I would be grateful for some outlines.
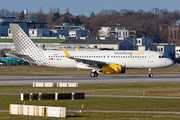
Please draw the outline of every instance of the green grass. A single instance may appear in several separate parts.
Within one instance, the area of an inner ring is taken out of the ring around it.
[[[83,103],[84,105],[83,111],[84,110],[96,110],[115,111],[180,111],[180,100],[178,99],[168,99],[148,98],[117,98],[111,97],[113,98],[107,97],[87,97],[83,100],[44,100],[38,101],[40,100],[35,100],[29,101],[31,100],[26,100],[25,103],[26,105],[30,105],[49,106],[53,106],[66,107],[67,110],[77,110],[77,112]],[[25,101],[20,101],[20,95],[0,95],[0,102],[1,100],[0,106],[0,110],[8,110],[9,108],[9,104],[23,104],[24,102]]]
[[[42,100],[40,101],[36,100],[28,101],[30,100],[24,101],[20,101],[20,95],[0,95],[0,110],[9,110],[9,104],[22,104],[25,102],[26,105],[52,106],[66,107],[67,110],[77,110],[77,112],[83,103],[84,105],[83,110],[87,110],[122,111],[176,111],[180,111],[180,99],[171,99],[149,98],[126,98],[104,97],[87,97],[83,100]],[[158,95],[159,96],[179,96],[180,87],[180,83],[132,83],[128,84],[127,82],[122,84],[79,84],[79,88],[59,88],[55,87],[51,88],[33,88],[32,85],[20,86],[0,86],[1,93],[15,93],[19,94],[22,92],[26,93],[30,92],[34,93],[53,92],[56,90],[60,93],[67,92],[85,92],[85,94],[92,94],[96,95],[100,94],[105,95],[142,95],[142,92],[146,92],[147,96],[151,95],[152,96]],[[180,114],[166,114],[144,113],[89,113],[91,112],[79,113],[67,112],[67,117],[64,119],[81,120],[102,120],[106,119],[115,120],[123,119],[142,120],[146,119],[147,120],[158,120],[171,119],[176,120],[180,119]],[[60,118],[50,118],[42,117],[26,116],[10,115],[7,113],[0,113],[0,119],[4,120],[5,119],[19,120],[30,119],[55,119],[55,120]]]
[[[24,76],[48,76],[71,75],[89,75],[91,71],[92,70],[86,70],[80,69],[78,72],[78,69],[74,68],[57,68],[53,67],[37,66],[31,66],[27,65],[25,66],[0,66],[0,75],[7,75]],[[157,69],[152,69],[153,74],[180,74],[180,66],[170,66],[172,67]],[[125,74],[129,75],[130,74],[137,75],[141,74],[148,75],[148,69],[128,69]]]
[[[1,39],[0,37],[0,43],[13,43],[13,39]]]
[[[57,39],[33,39],[31,40],[35,43],[61,43],[65,41],[67,40],[65,39],[61,39],[63,40]],[[13,43],[13,39],[0,39],[0,43]]]
[[[75,113],[67,112],[66,115],[67,115],[66,118],[56,118],[48,117],[50,118],[42,117],[28,116],[14,115],[10,115],[7,113],[0,113],[0,119],[3,120],[8,120],[6,119],[13,120],[22,120],[26,119],[31,120],[37,120],[41,119],[46,120],[57,120],[62,119],[62,120],[66,119],[71,120],[178,120],[180,119],[180,115],[178,114],[156,114],[134,113],[88,113],[90,112],[84,113]]]
[[[23,92],[24,93],[47,93],[54,93],[56,89],[57,92],[66,92],[64,93],[73,92],[84,92],[88,95],[124,95],[137,96],[141,96],[145,91],[145,95],[148,96],[171,96],[178,97],[180,96],[179,91],[180,93],[180,83],[178,82],[176,83],[130,83],[112,84],[79,84],[79,87],[77,88],[62,88],[58,87],[46,88],[36,88],[38,87],[33,88],[32,85],[25,85],[17,86],[19,85],[13,86],[0,86],[0,93],[14,93],[19,94]]]

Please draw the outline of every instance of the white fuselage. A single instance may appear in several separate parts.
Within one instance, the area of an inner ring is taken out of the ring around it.
[[[171,59],[164,57],[165,56],[161,53],[156,52],[152,51],[68,51],[68,52],[72,57],[82,59],[97,61],[105,62],[109,64],[118,64],[128,69],[135,68],[141,69],[142,68],[158,68],[167,67],[173,64],[173,62]],[[77,62],[74,60],[67,58],[64,52],[62,51],[50,51],[46,50],[48,51],[43,51],[43,53],[54,67],[71,68],[76,68],[93,69],[82,63]],[[163,55],[163,59],[162,57]]]

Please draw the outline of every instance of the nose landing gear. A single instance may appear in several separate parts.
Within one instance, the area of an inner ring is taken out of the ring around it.
[[[153,77],[153,75],[150,67],[149,69],[149,77]]]

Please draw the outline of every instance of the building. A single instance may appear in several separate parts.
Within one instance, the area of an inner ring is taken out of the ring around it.
[[[85,27],[80,25],[76,25],[69,23],[63,23],[63,24],[52,26],[56,28],[54,29],[62,29],[73,30],[77,30],[77,29],[81,30],[85,30]]]
[[[36,29],[29,29],[29,36],[32,37],[45,37],[43,36],[48,37],[50,36],[50,30],[48,29],[38,28]]]
[[[53,37],[60,37],[58,38],[64,37],[64,38],[68,36],[69,36],[69,30],[63,29],[54,29],[56,30],[51,29],[50,32],[50,36]]]
[[[180,45],[180,21],[179,19],[176,23],[168,27],[169,34],[168,35],[168,40],[169,44]]]
[[[69,37],[88,37],[89,35],[89,31],[87,30],[69,30]]]
[[[15,19],[14,17],[0,17],[0,36],[8,36],[8,31],[9,25],[10,23],[14,23]]]
[[[166,55],[166,57],[171,58],[173,61],[175,58],[175,46],[173,45],[163,45],[161,46],[157,46],[157,51],[162,53]]]
[[[28,36],[31,36],[29,32],[31,32],[28,30],[32,29],[46,29],[46,25],[47,27],[46,23],[42,23],[32,22],[15,22],[13,23],[17,23],[24,31]],[[12,34],[10,28],[8,28],[8,36],[11,37],[12,37]],[[42,33],[38,33],[36,34],[40,34]],[[39,30],[35,30],[37,31]]]
[[[32,21],[37,22],[38,20],[38,16],[26,15],[25,14],[24,21],[25,22],[34,22]]]
[[[98,32],[98,36],[101,37],[114,37],[119,39],[131,37],[134,38],[136,33],[136,32],[135,30],[131,30],[132,27],[129,27],[118,24],[116,24],[114,25],[105,27],[101,27],[101,28]]]
[[[180,58],[180,46],[175,46],[175,58]]]
[[[133,43],[128,40],[91,40],[93,39],[85,40],[80,39],[72,40],[74,39],[71,39],[67,40],[60,44],[62,45],[60,47],[72,48],[79,47],[77,48],[90,49],[104,49],[119,50],[119,49],[122,50],[133,50],[134,48]]]
[[[136,38],[137,42],[136,40],[136,45],[139,46],[148,46],[152,45],[152,39],[150,38]]]

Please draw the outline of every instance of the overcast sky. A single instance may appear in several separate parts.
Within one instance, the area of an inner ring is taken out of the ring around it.
[[[74,15],[78,15],[83,14],[87,16],[89,16],[92,11],[96,14],[97,13],[104,9],[110,10],[108,9],[113,9],[118,11],[122,9],[132,9],[136,11],[140,9],[147,11],[151,10],[151,9],[156,7],[160,9],[166,9],[170,11],[179,10],[180,10],[180,0],[0,0],[0,9],[7,9],[12,11],[16,11],[20,12],[25,9],[28,9],[28,12],[38,12],[40,8],[41,7],[44,13],[48,13],[50,8],[55,8],[59,7],[61,13],[65,13],[66,12],[66,8],[69,8],[70,13]]]

